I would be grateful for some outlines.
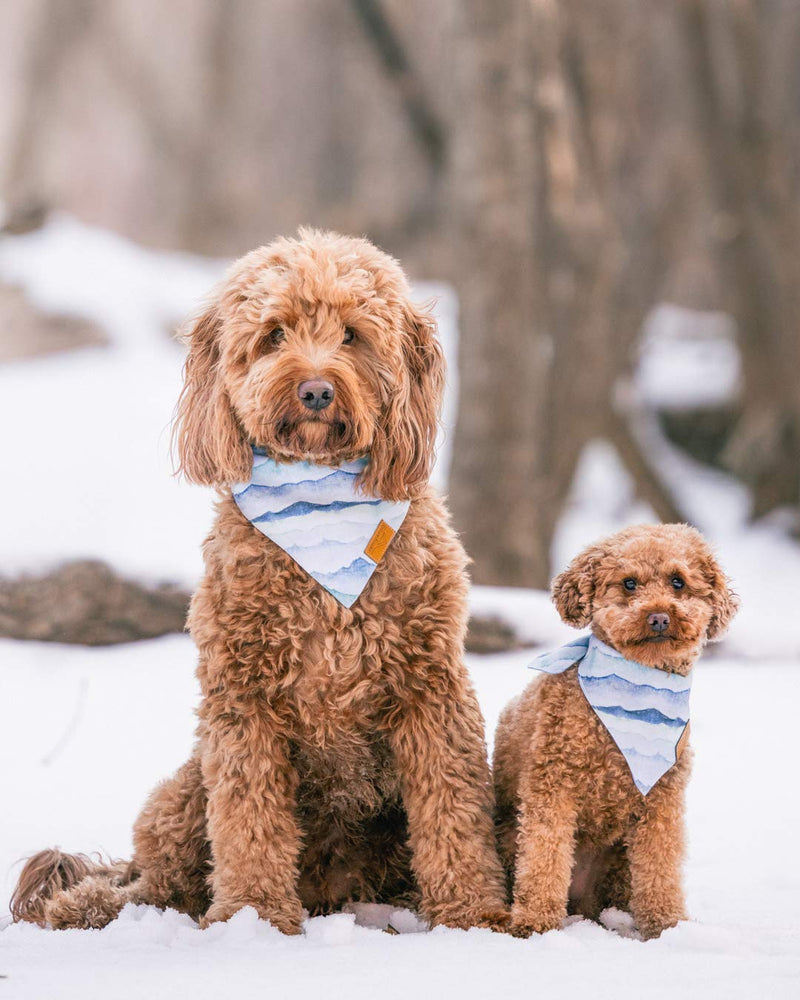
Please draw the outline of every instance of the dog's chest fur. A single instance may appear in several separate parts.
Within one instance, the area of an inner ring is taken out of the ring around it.
[[[409,680],[419,686],[412,667],[426,637],[414,621],[414,608],[432,605],[427,590],[433,588],[428,540],[433,536],[452,562],[455,581],[463,572],[464,553],[454,538],[450,554],[446,544],[451,531],[439,501],[426,499],[413,503],[400,534],[395,538],[356,604],[348,610],[317,584],[285,552],[251,526],[230,501],[222,500],[215,528],[205,545],[207,574],[193,601],[189,624],[200,651],[199,676],[205,697],[224,701],[260,698],[285,731],[300,784],[300,800],[307,781],[330,810],[343,809],[369,815],[399,791],[388,740],[391,713]],[[463,597],[456,586],[439,602],[451,616],[450,603]],[[217,677],[209,673],[211,664],[223,664]]]
[[[364,666],[369,657],[361,629],[349,629],[340,649],[332,648],[322,633],[311,634],[303,649],[302,666],[293,678],[288,697],[292,712],[292,758],[301,782],[301,806],[305,779],[314,779],[309,794],[315,799],[325,799],[328,811],[353,813],[354,809],[364,816],[377,814],[384,799],[393,797],[399,791],[387,741],[381,730],[383,694],[379,676]]]
[[[575,789],[578,818],[578,839],[602,846],[622,837],[643,811],[644,798],[635,786],[625,759],[581,691],[577,677],[577,670],[573,668],[561,675],[543,677],[534,687],[534,697],[541,702],[536,717],[549,720],[547,726],[540,729],[535,740],[535,754],[538,767],[547,767],[548,763],[558,761],[558,770],[569,767],[571,786]],[[653,801],[659,797],[659,785],[662,792],[685,783],[689,775],[691,753],[687,751],[665,775],[649,794]]]

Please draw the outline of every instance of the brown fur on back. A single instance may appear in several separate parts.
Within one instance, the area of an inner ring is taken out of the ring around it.
[[[54,893],[44,907],[45,920],[54,927],[101,925],[114,917],[126,900],[175,907],[211,923],[248,904],[286,933],[299,932],[303,909],[324,913],[351,900],[415,902],[432,923],[499,926],[507,917],[492,824],[493,799],[480,710],[462,659],[467,612],[466,558],[442,503],[427,486],[444,377],[443,359],[430,313],[412,304],[400,265],[366,241],[304,230],[297,239],[278,241],[239,260],[190,333],[185,385],[179,405],[176,437],[182,469],[192,481],[216,485],[220,491],[215,524],[204,546],[205,576],[192,602],[188,625],[198,649],[202,696],[195,752],[177,774],[154,790],[134,826],[135,879],[125,886],[102,886],[90,877]],[[368,452],[362,486],[378,497],[411,501],[406,519],[355,605],[346,609],[241,514],[227,484],[250,477],[252,443],[279,461],[304,459],[332,466]],[[298,384],[309,378],[326,378],[336,389],[332,405],[312,415],[299,399]]]

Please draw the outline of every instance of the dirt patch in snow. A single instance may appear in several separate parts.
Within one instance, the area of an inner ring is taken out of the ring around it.
[[[148,585],[125,579],[101,561],[87,560],[65,564],[41,576],[25,576],[12,580],[0,578],[0,637],[99,646],[152,638],[184,630],[190,594],[171,584]]]

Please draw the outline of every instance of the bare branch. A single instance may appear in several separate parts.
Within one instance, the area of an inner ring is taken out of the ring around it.
[[[412,131],[436,171],[443,166],[445,152],[445,133],[441,120],[431,105],[420,83],[419,75],[412,70],[404,45],[386,15],[381,0],[351,0],[351,4],[369,40],[375,49],[385,71],[399,90]]]

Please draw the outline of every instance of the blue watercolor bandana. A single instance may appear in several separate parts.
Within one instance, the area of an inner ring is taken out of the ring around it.
[[[676,763],[682,749],[681,740],[688,726],[691,677],[671,673],[627,659],[592,634],[579,638],[556,650],[539,656],[529,668],[552,674],[562,673],[577,662],[579,684],[587,700],[609,733],[626,760],[637,788],[646,795],[663,775]]]
[[[409,501],[386,501],[361,493],[356,480],[369,460],[363,457],[336,467],[323,466],[304,461],[277,463],[254,447],[253,473],[249,482],[232,485],[233,498],[244,515],[255,527],[292,557],[298,565],[342,604],[348,608],[357,600],[404,520],[409,507]]]

